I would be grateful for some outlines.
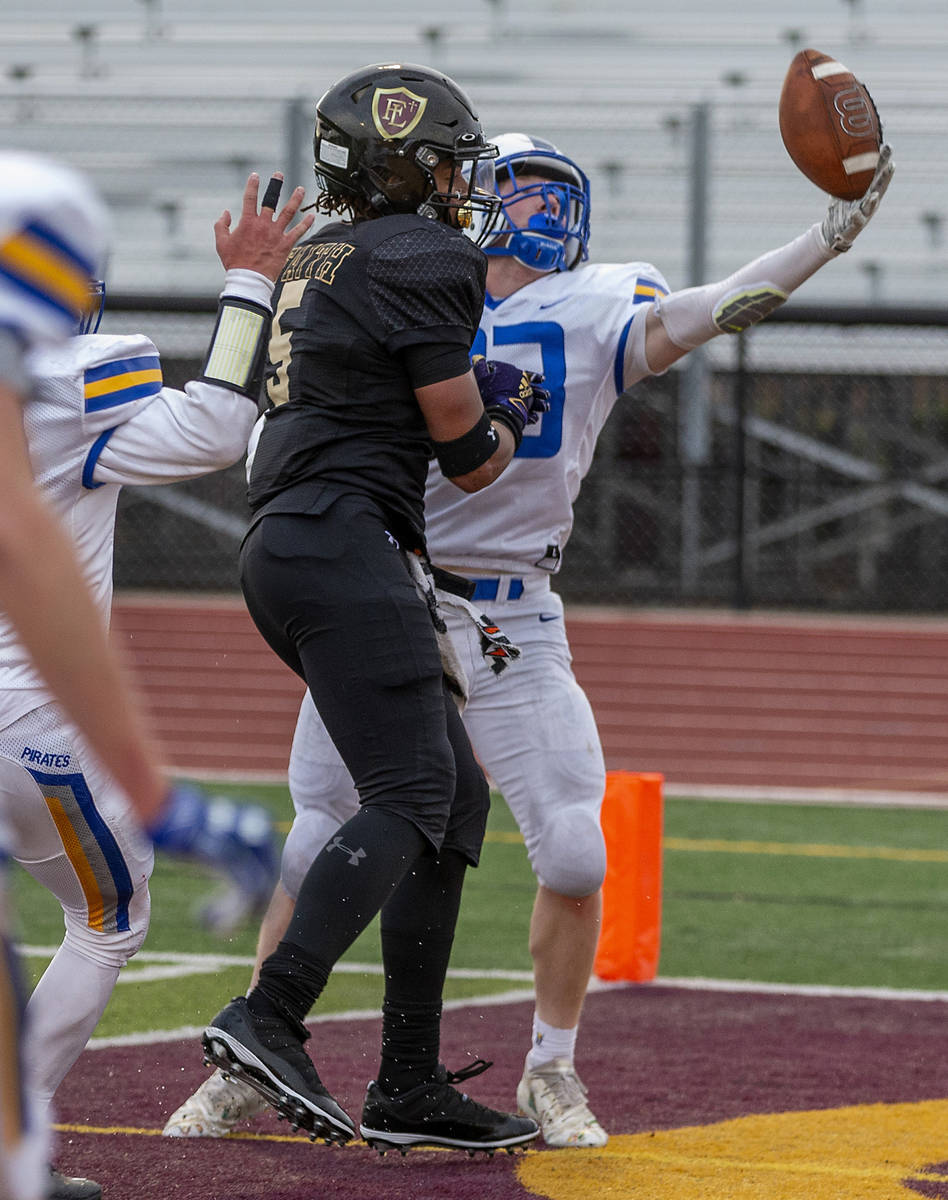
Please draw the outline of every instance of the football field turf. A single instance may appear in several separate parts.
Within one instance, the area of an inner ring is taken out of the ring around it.
[[[922,809],[727,802],[665,798],[661,977],[948,991],[948,811]],[[212,1016],[226,999],[246,988],[257,932],[253,923],[224,939],[202,930],[194,917],[200,901],[216,885],[212,874],[160,855],[152,883],[153,919],[143,952],[127,967],[97,1033],[102,1036],[195,1026]],[[519,833],[503,801],[495,796],[481,866],[468,874],[447,994],[452,999],[530,989],[527,938],[534,884]],[[373,924],[352,948],[321,1003],[321,1011],[375,1010],[381,997],[377,927]],[[57,903],[18,870],[14,887],[23,944],[31,950],[27,963],[34,976],[45,964],[44,948],[57,946],[63,925]],[[284,828],[290,811],[286,788],[220,786],[213,790],[264,801]]]

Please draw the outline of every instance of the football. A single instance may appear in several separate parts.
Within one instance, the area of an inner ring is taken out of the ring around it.
[[[814,49],[804,49],[793,58],[783,84],[779,105],[779,126],[782,139],[791,158],[800,171],[822,190],[839,199],[856,200],[864,194],[874,173],[882,141],[881,124],[874,104],[864,85],[839,60]]]

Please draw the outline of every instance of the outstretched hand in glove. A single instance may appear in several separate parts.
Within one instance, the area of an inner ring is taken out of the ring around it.
[[[472,368],[486,411],[491,418],[502,421],[513,433],[516,444],[520,444],[525,426],[537,422],[541,414],[549,410],[549,392],[540,386],[543,376],[500,360],[489,360],[480,354],[472,357]]]
[[[894,172],[890,146],[886,144],[881,148],[875,173],[864,195],[856,201],[836,200],[831,204],[821,227],[821,234],[829,249],[838,252],[845,252],[851,247],[855,239],[869,221],[880,203]]]
[[[230,934],[249,917],[260,917],[269,902],[278,874],[279,852],[270,812],[258,804],[236,803],[224,796],[206,795],[198,788],[177,782],[171,786],[160,814],[147,830],[156,850],[206,865],[223,877],[226,886],[203,904],[198,915],[200,922],[211,931],[223,935]]]

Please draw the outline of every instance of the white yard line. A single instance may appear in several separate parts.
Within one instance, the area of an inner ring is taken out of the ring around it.
[[[802,996],[820,998],[858,998],[900,1002],[948,1002],[948,992],[872,987],[848,987],[686,977],[659,977],[648,983],[608,982],[592,979],[589,992],[658,987],[748,994]],[[254,963],[250,956],[142,951],[120,976],[120,982],[143,982],[192,974],[207,974],[229,967],[249,967]],[[166,1030],[105,1037],[93,1037],[86,1048],[92,1050],[199,1039],[205,1026],[195,1025]],[[534,992],[532,986],[485,995],[445,1001],[444,1010],[492,1006],[533,1000]],[[484,970],[455,968],[448,971],[449,978],[503,980],[532,983],[532,974],[527,971]],[[307,1019],[310,1024],[379,1018],[379,1011],[375,1008],[325,1014]],[[380,975],[382,970],[380,964],[343,962],[334,968],[342,973]],[[20,951],[27,956],[50,957],[56,947],[23,946]],[[151,965],[135,969],[136,961]]]
[[[189,974],[206,974],[232,967],[253,967],[255,960],[252,956],[189,953],[183,952],[139,951],[119,976],[119,982],[138,982],[146,979],[150,971],[154,971],[153,978],[171,978]],[[449,968],[447,977],[457,979],[493,979],[517,982],[532,982],[532,972],[524,970]],[[339,973],[381,975],[383,971],[382,964],[341,962],[333,968]],[[53,946],[20,945],[19,952],[28,957],[51,958],[59,947]],[[156,968],[139,968],[137,964],[161,964]],[[158,973],[167,969],[167,974]]]

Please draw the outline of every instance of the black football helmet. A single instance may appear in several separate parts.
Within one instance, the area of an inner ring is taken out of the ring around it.
[[[479,245],[489,236],[501,208],[494,186],[493,160],[498,149],[487,141],[468,97],[451,78],[424,66],[396,63],[371,65],[350,74],[328,89],[318,102],[314,146],[316,180],[331,208],[347,208],[357,216],[403,213],[416,213],[456,226]],[[452,164],[450,184],[439,189],[434,172],[444,161]]]

